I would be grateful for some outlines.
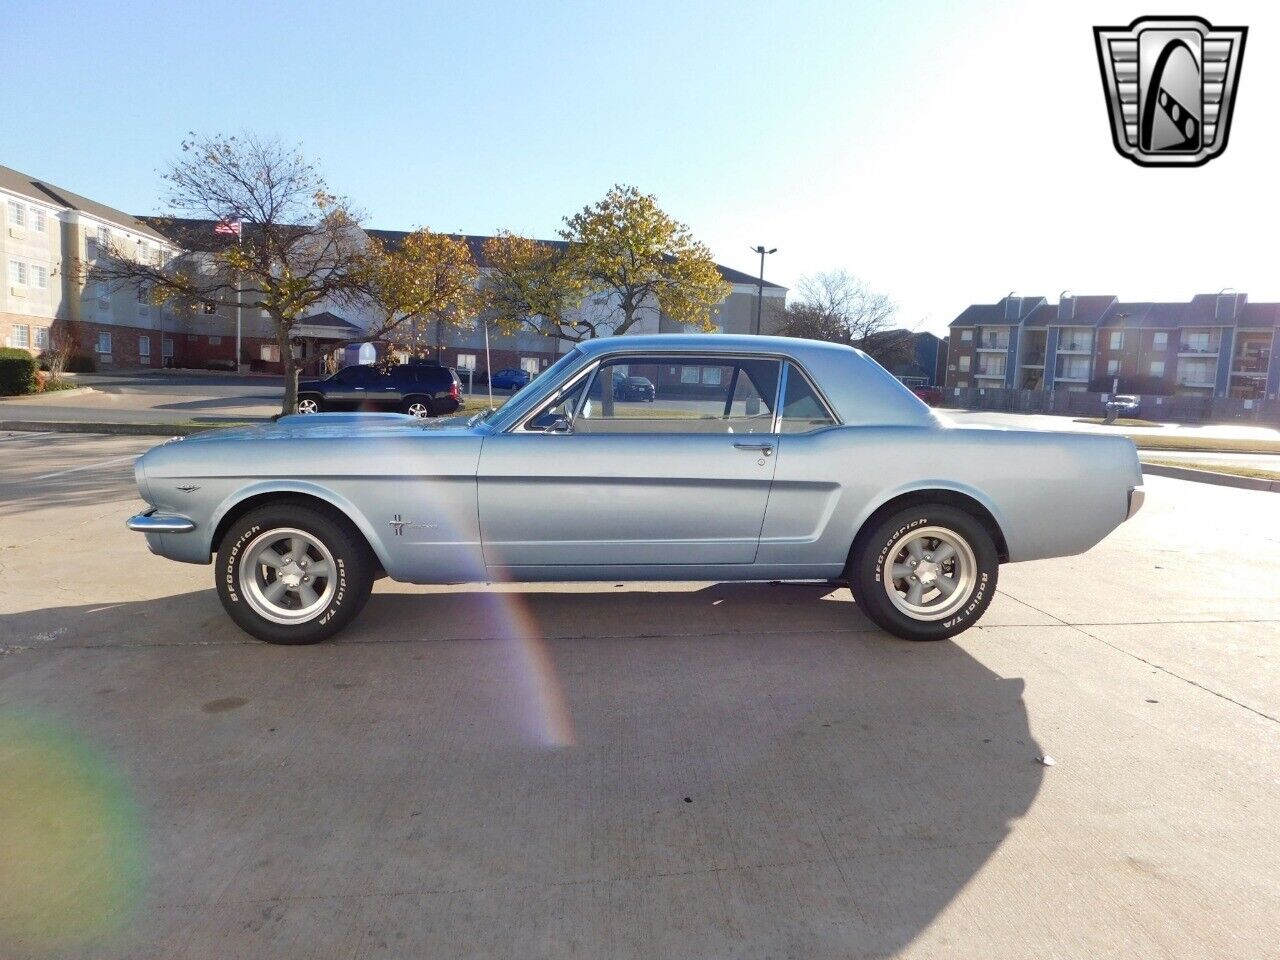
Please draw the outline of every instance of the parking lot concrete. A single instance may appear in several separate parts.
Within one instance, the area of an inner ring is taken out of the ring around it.
[[[209,569],[154,558],[121,521],[137,508],[130,462],[152,443],[144,438],[0,434],[0,887],[0,956],[77,958],[668,957],[1255,958],[1274,955],[1280,903],[1280,591],[1280,496],[1149,477],[1147,508],[1088,555],[1001,568],[1000,592],[982,624],[948,643],[909,644],[872,629],[844,590],[816,584],[378,585],[362,617],[337,640],[312,648],[273,647],[245,638],[220,611]]]

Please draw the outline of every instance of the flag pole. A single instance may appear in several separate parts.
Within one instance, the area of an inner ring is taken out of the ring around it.
[[[487,319],[483,320],[484,328],[484,334],[486,361],[488,392],[490,409],[494,409],[493,397],[492,376],[493,375],[490,352],[489,335]]]
[[[242,282],[241,271],[237,270],[236,283],[237,290],[236,323],[235,370],[237,374],[241,373],[242,367]],[[237,232],[237,240],[238,246],[242,251],[242,221]]]

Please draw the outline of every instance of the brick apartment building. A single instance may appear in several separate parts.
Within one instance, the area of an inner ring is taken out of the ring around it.
[[[1054,305],[1042,297],[1009,296],[992,305],[970,305],[951,323],[945,380],[948,388],[991,388],[1024,391],[1086,391],[1233,399],[1250,402],[1275,401],[1280,393],[1280,303],[1249,303],[1246,293],[1199,294],[1186,303],[1124,302],[1113,296],[1064,296]]]
[[[0,165],[0,267],[6,271],[6,283],[0,289],[0,345],[25,348],[36,354],[47,348],[60,328],[76,339],[78,352],[93,354],[100,369],[125,369],[163,366],[235,368],[236,362],[262,370],[278,370],[280,358],[270,319],[259,311],[241,310],[241,354],[236,358],[236,310],[222,307],[193,312],[154,306],[130,290],[112,291],[77,276],[76,261],[91,263],[101,248],[135,249],[138,254],[161,263],[181,252],[210,253],[231,240],[214,232],[215,222],[136,217]],[[317,361],[331,353],[331,345],[369,330],[375,319],[356,303],[322,304],[295,326],[294,355]],[[567,349],[567,344],[531,333],[502,334],[491,326],[489,340],[493,369],[522,368],[535,375]],[[479,322],[463,329],[451,327],[422,331],[421,339],[440,361],[463,370],[484,370],[485,331]],[[748,274],[720,265],[720,274],[733,286],[730,296],[720,304],[714,319],[719,331],[738,333],[753,331],[758,282]],[[634,334],[686,330],[665,317],[654,303],[642,309]],[[763,288],[765,322],[779,315],[787,288],[765,281]],[[368,229],[364,232],[394,246],[406,232]],[[483,272],[483,236],[467,236],[466,240]],[[596,319],[609,305],[589,302],[581,309],[585,319]]]

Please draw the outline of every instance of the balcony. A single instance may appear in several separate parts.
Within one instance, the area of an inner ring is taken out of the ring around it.
[[[1062,354],[1082,354],[1091,355],[1093,351],[1093,344],[1089,341],[1082,341],[1072,340],[1068,341],[1060,342],[1057,348],[1057,353]]]
[[[978,352],[1007,352],[1009,345],[1009,341],[988,340],[986,341],[981,341],[976,348]]]
[[[1180,344],[1178,356],[1183,357],[1216,357],[1218,354],[1218,348],[1216,344],[1203,347],[1185,344]]]
[[[1236,358],[1233,365],[1232,374],[1253,374],[1264,375],[1268,372],[1269,356],[1255,357]]]
[[[1022,360],[1021,365],[1025,367],[1043,367],[1045,362],[1046,355],[1044,351],[1029,352]]]

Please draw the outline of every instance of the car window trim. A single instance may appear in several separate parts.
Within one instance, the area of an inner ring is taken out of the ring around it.
[[[525,430],[526,425],[547,408],[560,402],[567,394],[572,392],[583,378],[594,375],[595,370],[599,367],[601,361],[595,361],[575,374],[560,387],[555,389],[549,396],[545,398],[542,404],[534,407],[530,413],[502,432],[509,433],[526,432],[535,434],[548,435],[546,430]],[[571,429],[577,414],[576,407],[569,419]]]
[[[789,377],[790,369],[793,364],[832,423],[814,427],[810,430],[791,435],[804,435],[837,426],[843,425],[841,420],[837,417],[828,401],[814,380],[807,372],[802,365],[788,359],[784,366],[780,381],[780,401],[775,408],[775,432],[781,435],[781,430],[785,400],[786,396],[785,391]]]

